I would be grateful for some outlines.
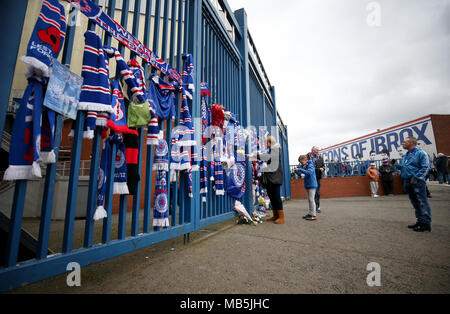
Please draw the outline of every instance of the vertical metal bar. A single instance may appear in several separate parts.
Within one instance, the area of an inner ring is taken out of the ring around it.
[[[127,29],[128,21],[129,3],[131,1],[127,0],[122,0],[121,19],[121,25],[126,29]],[[121,43],[119,43],[118,48],[118,49],[122,56],[123,55],[125,50],[125,46]]]
[[[169,11],[169,0],[164,0],[163,18],[162,41],[162,45],[161,58],[166,61],[167,60],[168,40],[167,41],[168,35]],[[166,136],[169,152],[171,152],[172,146],[171,136],[172,130],[172,120],[168,120],[165,122],[166,126]],[[170,168],[166,175],[166,182],[168,182],[167,187],[167,198],[170,202],[171,187],[170,180]],[[170,204],[169,207],[170,210]]]
[[[139,30],[140,16],[141,0],[135,0],[134,3],[134,11],[133,20],[132,33],[137,39],[138,37]],[[137,54],[132,51],[131,50],[130,59],[133,59],[136,55]],[[124,26],[125,28],[127,27],[125,26]]]
[[[113,190],[115,170],[115,163],[117,151],[117,146],[115,143],[111,143],[112,147],[111,148],[111,155],[110,160],[109,171],[107,175],[106,189],[105,196],[105,209],[107,213],[107,217],[103,221],[102,243],[106,243],[110,242],[111,238],[111,223],[113,194]]]
[[[131,230],[131,235],[134,237],[138,236],[139,222],[140,202],[141,180],[137,181],[136,194],[133,199],[132,225]],[[138,173],[141,174],[142,170],[142,157],[143,143],[143,139],[144,135],[143,128],[138,129],[139,137],[139,143],[138,166]]]
[[[175,58],[175,50],[176,38],[177,38],[175,30],[177,25],[176,20],[177,8],[178,0],[172,0],[171,25],[171,35],[170,44],[169,59],[169,63],[174,66]],[[173,227],[177,225],[177,211],[178,207],[177,202],[177,193],[178,185],[176,182],[168,184],[169,190],[173,197],[167,197],[170,203],[171,213],[171,226]],[[171,132],[169,132],[167,137],[169,141],[169,152],[171,152],[172,146],[172,139]],[[178,104],[179,97],[178,94],[176,99],[175,104]],[[173,121],[174,126],[177,124],[177,120]],[[169,170],[169,177],[170,175],[170,168]],[[169,180],[166,182],[170,182],[170,178]]]
[[[63,239],[63,254],[72,251],[74,221],[76,209],[76,204],[78,188],[79,170],[79,166],[81,157],[82,143],[82,136],[86,113],[83,111],[78,111],[75,123],[75,128],[72,151],[72,156],[70,172],[69,183],[66,207],[65,223]]]
[[[107,12],[108,16],[109,16],[114,19],[114,15],[116,6],[116,0],[109,0],[109,3]],[[104,42],[104,46],[111,46],[111,40],[112,36],[107,32],[105,32]],[[127,27],[125,26],[124,26],[125,28]]]
[[[85,229],[84,242],[83,246],[86,248],[92,247],[93,242],[94,223],[93,216],[95,212],[97,196],[97,190],[98,186],[97,182],[99,169],[99,163],[101,147],[101,128],[96,127],[94,132],[94,136],[92,148],[91,158],[90,175],[88,191],[88,196],[86,214]],[[108,15],[114,18],[115,7],[116,5],[116,0],[110,0],[107,12]],[[106,46],[111,46],[111,35],[105,31],[104,44]]]
[[[69,186],[67,198],[66,209],[65,223],[63,239],[63,253],[67,253],[72,250],[73,234],[74,221],[76,208],[76,202],[78,189],[79,167],[81,157],[82,143],[82,136],[86,114],[84,111],[78,111],[75,123],[75,128],[72,151],[72,156],[69,181]],[[67,54],[62,56],[70,63],[70,57],[71,59],[74,36],[72,34],[69,41],[65,45],[63,53]],[[95,24],[89,19],[88,26],[88,30],[95,30]],[[98,4],[98,0],[94,0],[93,3]]]
[[[126,228],[127,208],[127,196],[125,195],[120,195],[119,214],[118,233],[118,239],[120,240],[124,240],[126,236]]]
[[[150,221],[151,201],[152,179],[152,173],[153,151],[153,146],[147,144],[146,164],[145,187],[144,210],[143,233],[150,233]],[[153,4],[152,0],[147,0],[146,5],[146,13],[144,25],[144,35],[143,44],[148,47],[150,40],[151,19],[152,5]],[[146,79],[149,71],[147,62],[143,64]]]
[[[145,185],[144,214],[143,229],[143,233],[150,233],[151,210],[152,206],[151,202],[152,196],[152,172],[153,150],[153,146],[147,144],[147,151],[146,170]]]
[[[147,47],[149,46],[150,38],[151,21],[152,5],[153,4],[152,0],[147,0],[146,3],[145,17],[144,26],[144,31],[143,44]],[[144,62],[143,65],[145,76],[147,78],[148,69],[149,65],[148,63]]]
[[[0,12],[0,21],[1,29],[5,31],[1,32],[0,48],[3,53],[0,63],[1,69],[15,69],[16,62],[27,8],[28,0],[20,0],[18,1],[6,1],[2,2],[2,9]],[[14,76],[14,70],[5,75],[4,74],[0,88],[0,139],[2,139],[9,100]]]
[[[183,47],[182,49],[183,41],[182,43],[183,37],[183,30],[184,10],[184,0],[179,0],[178,20],[177,41],[177,68],[179,73],[182,73],[182,55]]]
[[[139,232],[139,218],[140,208],[141,186],[141,180],[137,181],[136,191],[137,191],[133,198],[133,207],[132,218],[131,235],[135,237]],[[139,30],[140,14],[141,0],[135,0],[134,7],[132,33],[137,39]],[[139,142],[138,165],[138,173],[141,174],[142,170],[142,163],[144,132],[143,127],[137,130],[139,134]],[[132,52],[131,56],[132,58],[136,55]],[[126,14],[128,17],[128,10]],[[126,25],[127,24],[121,24]]]
[[[20,181],[16,181],[13,203],[10,222],[6,251],[6,257],[5,261],[6,267],[14,266],[17,262],[21,233],[21,229],[24,206],[26,194],[27,181],[23,180],[18,180]]]
[[[47,170],[43,198],[41,214],[39,234],[38,241],[38,245],[37,249],[36,256],[39,259],[45,258],[47,256],[48,248],[48,243],[53,203],[54,192],[56,175],[56,170],[58,161],[59,145],[61,137],[62,123],[62,116],[56,113],[55,129],[55,133],[54,137],[56,162],[53,164],[48,165]]]
[[[168,35],[168,31],[169,9],[169,0],[164,0],[163,15],[163,19],[162,38],[162,47],[161,54],[160,58],[164,60],[165,61],[167,61],[167,49],[168,43],[167,39]]]
[[[153,42],[153,52],[158,55],[159,53],[159,47],[160,29],[161,9],[161,0],[156,0],[155,5],[155,14],[154,23]],[[151,72],[154,72],[153,68]]]

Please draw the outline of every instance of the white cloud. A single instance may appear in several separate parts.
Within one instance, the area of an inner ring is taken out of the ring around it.
[[[305,153],[314,145],[326,147],[430,114],[450,114],[450,66],[449,62],[450,48],[450,1],[440,0],[377,0],[381,7],[381,27],[369,27],[366,21],[368,13],[365,6],[372,1],[354,0],[293,0],[289,1],[249,0],[228,0],[230,7],[234,10],[244,7],[247,13],[249,28],[271,83],[276,87],[277,107],[289,131],[290,163],[296,163],[298,155]]]

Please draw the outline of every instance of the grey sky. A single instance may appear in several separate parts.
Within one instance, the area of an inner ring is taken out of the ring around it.
[[[324,148],[430,114],[450,114],[450,0],[286,0],[281,1],[265,0],[227,0],[232,10],[244,7],[247,13],[249,28],[270,80],[276,88],[278,110],[289,130],[290,162],[295,165],[299,155],[308,152],[313,145]],[[370,2],[378,3],[381,10],[381,27],[370,27],[366,19],[375,12],[366,8]]]

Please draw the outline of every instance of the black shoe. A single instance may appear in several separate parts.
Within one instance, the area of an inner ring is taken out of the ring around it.
[[[312,216],[308,214],[308,215],[302,217],[302,219],[308,219],[309,217],[313,217]]]
[[[409,229],[413,229],[417,228],[420,224],[418,221],[415,225],[409,225],[408,227]]]
[[[416,232],[431,232],[431,225],[423,224],[419,224],[419,226],[417,226],[417,227],[413,229]]]
[[[305,218],[305,220],[310,221],[317,221],[317,216],[312,216],[310,215],[309,217]]]

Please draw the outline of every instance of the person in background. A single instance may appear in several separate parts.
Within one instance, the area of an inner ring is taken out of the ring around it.
[[[380,175],[376,167],[376,164],[373,162],[367,170],[367,175],[369,179],[370,183],[371,193],[373,198],[377,198],[380,196],[377,194],[379,187],[378,181]]]
[[[395,168],[389,160],[385,158],[382,165],[379,169],[379,171],[381,175],[381,180],[383,188],[385,194],[389,196],[393,196],[394,194],[394,180],[393,173],[395,172]]]
[[[309,205],[309,211],[307,215],[302,218],[309,221],[316,221],[317,217],[315,199],[316,190],[318,186],[316,178],[316,173],[314,163],[310,160],[308,160],[308,155],[301,155],[298,160],[300,164],[297,169],[299,173],[305,175],[304,181],[304,185],[307,192],[307,196]]]
[[[444,184],[445,182],[449,184],[450,184],[448,177],[447,167],[448,161],[448,157],[442,153],[439,153],[435,161],[439,184]]]
[[[314,146],[311,151],[311,152],[307,154],[307,158],[314,164],[317,183],[317,187],[315,196],[314,197],[316,208],[317,213],[321,213],[320,204],[320,197],[321,193],[320,193],[322,174],[324,173],[325,169],[325,165],[324,160],[319,154],[319,148],[316,146]]]
[[[401,177],[404,183],[405,191],[409,196],[411,203],[414,207],[417,220],[416,224],[407,227],[417,232],[431,232],[432,215],[426,192],[426,185],[425,178],[430,169],[430,161],[427,153],[417,147],[417,139],[413,137],[407,137],[401,146],[408,151],[403,158],[401,165],[397,164],[397,168],[401,170]]]

